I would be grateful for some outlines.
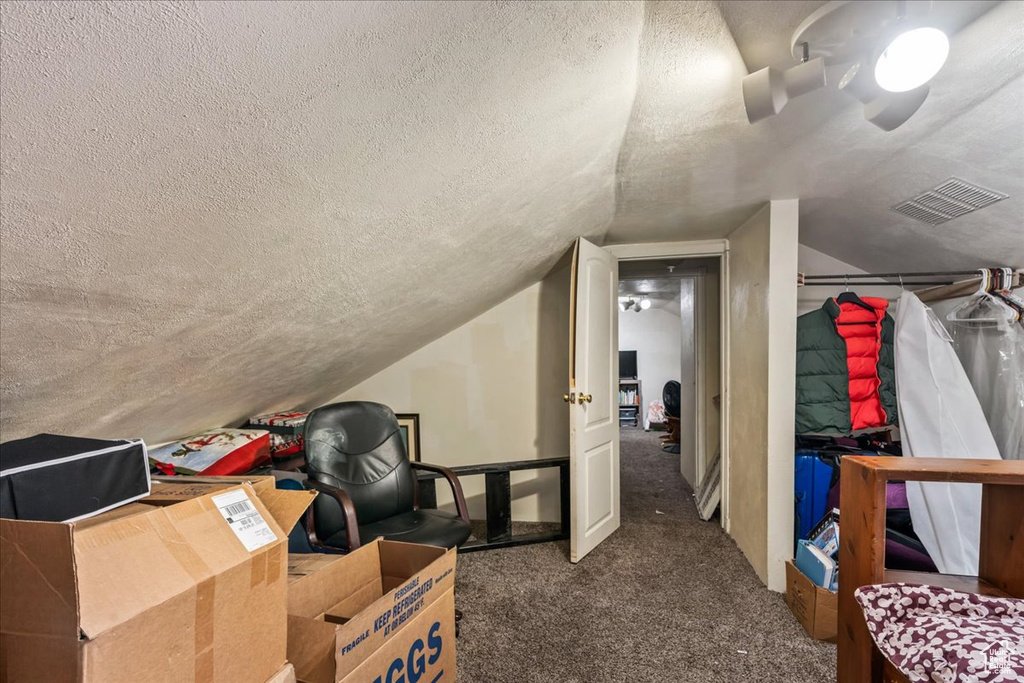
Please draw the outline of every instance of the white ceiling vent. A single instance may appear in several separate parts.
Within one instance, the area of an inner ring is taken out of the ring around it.
[[[928,224],[937,225],[977,210],[1007,198],[1008,195],[980,187],[956,178],[951,178],[911,199],[891,207],[893,211]]]

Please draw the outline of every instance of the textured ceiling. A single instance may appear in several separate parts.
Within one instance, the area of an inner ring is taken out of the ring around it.
[[[738,83],[748,70],[794,65],[788,46],[793,30],[820,2],[736,2],[704,3],[646,2],[636,102],[619,160],[617,217],[607,236],[613,242],[724,236],[768,199],[801,198],[801,241],[866,270],[966,268],[1003,264],[1024,266],[1024,2],[937,2],[932,5],[935,23],[953,34],[949,62],[933,81],[931,95],[916,115],[895,132],[885,133],[864,121],[861,104],[829,87],[790,102],[780,115],[754,125],[747,124]],[[953,175],[1012,195],[1010,200],[934,228],[890,212],[889,207],[941,182]]]
[[[96,435],[137,435],[156,441],[239,420],[259,410],[320,403],[537,280],[580,233],[600,239],[614,212],[615,164],[633,100],[642,8],[638,3],[259,3],[5,2],[0,3],[0,181],[0,286],[0,428],[4,440],[44,430]]]
[[[580,233],[599,241],[629,242],[725,235],[769,198],[801,197],[803,241],[860,267],[973,267],[1020,251],[1024,136],[1022,4],[1005,2],[954,36],[951,56],[920,113],[897,132],[885,134],[863,121],[859,106],[831,90],[794,101],[780,116],[751,127],[743,114],[738,81],[750,67],[787,66],[789,33],[817,3],[442,2],[434,3],[5,2],[0,9],[0,437],[7,439],[44,430],[159,440],[238,420],[259,410],[319,404],[538,279]],[[1005,202],[933,229],[889,213],[887,206],[953,175],[1012,194]]]

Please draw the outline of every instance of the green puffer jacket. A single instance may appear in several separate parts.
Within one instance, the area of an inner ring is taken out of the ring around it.
[[[850,382],[846,340],[837,332],[837,319],[842,311],[834,299],[828,299],[820,309],[800,316],[797,323],[796,434],[814,433],[849,434],[853,431],[851,415]],[[881,345],[876,370],[881,383],[878,389],[881,406],[887,417],[886,424],[898,424],[893,344],[894,338],[894,320],[887,312],[881,322]],[[885,306],[884,300],[874,300],[880,302],[880,308]]]

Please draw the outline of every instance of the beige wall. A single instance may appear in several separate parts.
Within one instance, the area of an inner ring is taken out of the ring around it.
[[[791,555],[792,531],[793,450],[792,446],[795,392],[795,343],[797,231],[797,200],[773,201],[729,236],[730,282],[730,405],[728,478],[730,505],[730,532],[762,580],[775,590],[785,590],[783,561]]]
[[[426,462],[448,466],[533,459],[568,455],[568,409],[561,399],[568,378],[568,269],[561,269],[541,282],[534,284],[448,334],[418,350],[333,400],[373,400],[389,405],[395,412],[420,413],[422,458]],[[514,521],[559,521],[558,469],[512,473]],[[473,518],[484,518],[484,477],[466,477],[462,481]],[[450,500],[443,484],[438,484],[439,504]]]
[[[799,217],[797,200],[771,201],[771,216],[769,266],[768,407],[767,478],[767,585],[771,590],[785,591],[785,562],[793,557],[794,497],[794,437],[796,386],[796,332],[797,298],[798,231]]]
[[[762,580],[766,580],[767,496],[766,481],[767,459],[767,408],[768,358],[766,339],[768,335],[768,257],[770,230],[770,206],[766,207],[729,236],[730,335],[728,352],[730,357],[730,404],[728,476],[730,504],[730,532]]]
[[[861,274],[867,272],[805,245],[799,245],[798,258],[798,270],[806,275]],[[820,308],[826,298],[837,296],[845,290],[845,286],[804,286],[798,288],[798,316]],[[899,294],[899,290],[892,287],[879,287],[861,286],[856,279],[850,281],[850,290],[863,297],[867,296],[891,299]]]
[[[705,437],[705,452],[704,459],[705,465],[711,462],[720,443],[720,427],[721,417],[720,408],[715,406],[713,398],[720,395],[721,375],[720,346],[721,332],[719,268],[717,266],[703,277],[704,320],[703,324],[705,369],[704,375]],[[704,473],[697,473],[701,478]]]

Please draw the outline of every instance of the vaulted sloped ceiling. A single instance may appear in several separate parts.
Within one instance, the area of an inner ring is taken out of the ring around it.
[[[2,3],[2,350],[3,438],[44,430],[166,439],[244,418],[258,410],[319,404],[538,279],[578,233],[600,238],[613,215],[615,166],[633,98],[642,9],[639,3],[532,3],[6,2]]]
[[[233,3],[221,2],[5,2],[0,4],[0,434],[4,440],[42,431],[166,440],[267,409],[317,405],[536,280],[560,257],[576,234],[616,243],[725,235],[769,198],[802,197],[805,241],[861,267],[980,265],[1013,251],[1024,197],[1021,4],[1009,3],[965,20],[929,101],[904,129],[885,135],[862,120],[859,108],[835,92],[815,93],[793,103],[776,119],[750,127],[743,116],[738,80],[751,68],[788,65],[784,49],[793,26],[820,3],[502,2]],[[934,229],[888,213],[888,205],[951,176],[957,174],[1011,194],[1012,200]]]

